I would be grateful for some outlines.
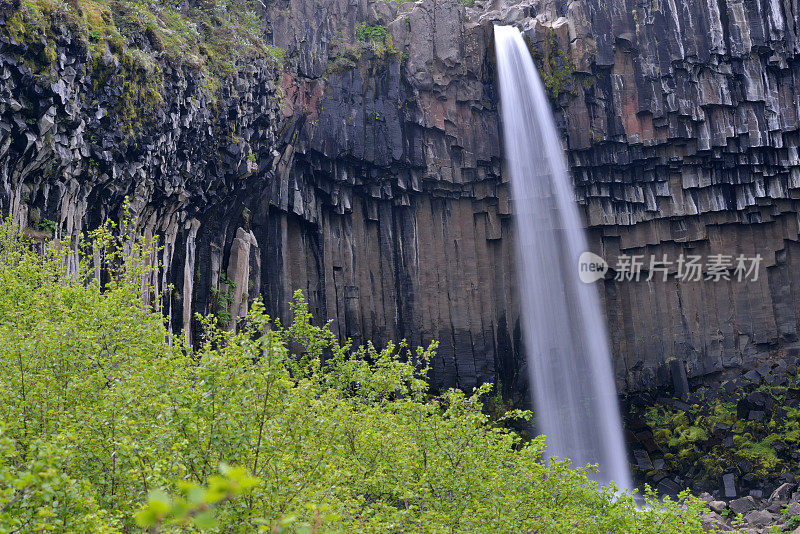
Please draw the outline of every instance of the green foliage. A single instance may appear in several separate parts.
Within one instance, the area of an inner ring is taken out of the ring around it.
[[[544,55],[539,54],[537,50],[532,49],[532,54],[537,64],[539,73],[545,86],[554,100],[558,99],[559,95],[573,92],[573,82],[574,68],[570,49],[561,46],[553,29],[548,28],[546,48]]]
[[[326,70],[326,74],[338,73],[356,68],[361,64],[369,66],[373,68],[381,65],[381,61],[373,63],[369,61],[363,62],[363,52],[372,52],[374,58],[379,60],[402,59],[405,55],[394,48],[392,36],[384,25],[369,25],[362,21],[355,26],[355,43],[345,42],[341,35],[337,35],[329,44],[330,55]]]
[[[394,48],[392,36],[384,25],[369,25],[364,22],[356,24],[355,35],[357,40],[362,42],[369,43],[375,55],[381,58],[387,55],[395,55],[399,52]]]
[[[746,433],[742,435],[737,435],[733,437],[736,456],[752,463],[754,467],[754,471],[763,476],[775,472],[780,462],[776,452],[770,443],[775,439],[769,437],[759,441],[755,441],[750,433]]]
[[[544,437],[526,441],[484,414],[483,400],[492,390],[488,383],[468,394],[454,389],[435,397],[428,392],[426,370],[436,345],[411,351],[403,343],[378,350],[371,344],[360,347],[340,343],[327,327],[314,326],[302,293],[294,294],[291,321],[285,326],[267,316],[257,300],[236,333],[223,329],[213,317],[198,318],[203,334],[196,348],[168,335],[154,288],[149,287],[157,248],[130,235],[129,225],[102,227],[80,245],[85,252],[76,272],[64,270],[71,248],[67,243],[32,246],[9,222],[0,226],[0,377],[0,420],[4,426],[0,447],[0,532],[136,532],[138,528],[168,532],[393,532],[700,533],[704,504],[684,493],[677,502],[646,494],[647,506],[638,509],[632,495],[599,486],[565,460],[543,460]],[[95,266],[104,271],[102,287],[94,277]],[[91,265],[92,251],[103,265]],[[518,412],[505,417],[529,416]]]
[[[55,234],[57,227],[57,222],[44,218],[37,224],[37,229],[41,231],[47,232],[51,234]]]
[[[708,439],[708,434],[703,428],[696,426],[690,426],[690,427],[683,429],[670,439],[669,444],[672,447],[679,447],[695,443],[700,441],[704,441]]]
[[[781,514],[784,521],[786,529],[792,531],[799,527],[800,527],[800,513],[791,515],[791,506],[787,504],[782,506],[782,510]]]
[[[279,63],[283,63],[286,59],[286,50],[275,45],[269,44],[265,45],[270,57],[274,60]]]
[[[373,41],[384,42],[388,34],[386,27],[382,25],[369,25],[363,22],[357,24],[356,29],[356,38],[361,41],[368,42]]]
[[[85,482],[71,478],[64,469],[70,449],[70,443],[63,439],[45,443],[38,439],[27,443],[24,451],[20,449],[19,443],[8,437],[0,425],[0,532],[38,532],[51,531],[93,534],[112,531],[104,513],[98,506],[93,496],[91,486]]]
[[[229,278],[226,272],[222,272],[220,276],[219,285],[210,287],[211,301],[211,311],[219,321],[219,325],[223,328],[229,328],[231,321],[231,307],[233,300],[233,293],[236,287],[236,283]]]
[[[160,490],[151,491],[146,504],[135,514],[135,520],[138,526],[152,530],[160,525],[167,524],[192,527],[202,530],[216,529],[219,524],[212,509],[221,503],[244,495],[261,484],[260,480],[252,476],[244,467],[231,467],[223,463],[219,466],[221,474],[210,477],[206,486],[202,486],[194,482],[186,481],[178,483],[179,495],[174,498]]]
[[[331,58],[326,69],[326,73],[337,73],[356,68],[361,57],[361,52],[360,48],[351,46],[344,46],[340,45],[340,49],[338,53]]]

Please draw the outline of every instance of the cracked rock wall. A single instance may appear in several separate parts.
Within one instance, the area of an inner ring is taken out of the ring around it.
[[[603,292],[619,381],[632,389],[663,380],[663,362],[674,357],[687,363],[691,377],[746,366],[796,344],[800,314],[797,273],[799,184],[798,136],[800,20],[797,1],[768,0],[764,1],[710,0],[648,2],[575,0],[565,6],[531,5],[538,18],[518,20],[517,6],[504,6],[488,15],[522,25],[532,41],[541,43],[554,33],[569,55],[576,82],[557,102],[579,202],[584,206],[593,249],[614,265],[621,254],[677,258],[681,254],[763,256],[764,262],[758,282],[681,282],[672,275],[667,282],[605,282]]]
[[[285,65],[254,64],[244,68],[213,104],[202,92],[197,74],[177,67],[166,72],[164,98],[153,122],[136,137],[126,137],[112,111],[118,94],[113,84],[95,86],[85,68],[86,56],[66,32],[61,38],[54,80],[34,78],[17,59],[26,46],[3,41],[0,62],[0,208],[28,226],[44,218],[56,221],[60,235],[75,235],[109,217],[120,218],[123,198],[129,196],[142,233],[160,238],[165,269],[157,287],[176,286],[164,299],[174,331],[195,329],[191,314],[213,310],[225,279],[236,281],[231,310],[235,318],[255,296],[263,296],[270,313],[286,316],[292,290],[303,289],[318,320],[331,319],[338,334],[379,343],[404,337],[412,344],[440,341],[433,367],[433,385],[466,387],[499,378],[507,392],[525,399],[526,373],[519,332],[511,202],[503,168],[494,69],[492,23],[514,24],[523,30],[539,63],[555,66],[558,93],[553,102],[594,250],[614,264],[620,254],[763,254],[765,270],[757,283],[693,282],[603,282],[602,289],[620,388],[634,390],[661,383],[667,359],[685,360],[692,377],[744,366],[795,344],[800,323],[800,286],[798,241],[800,70],[796,57],[800,36],[797,0],[704,0],[639,2],[604,0],[478,2],[469,9],[452,0],[422,0],[399,5],[376,0],[275,0],[264,7],[265,39],[287,50]],[[390,39],[377,43],[358,40],[360,25],[384,26]]]
[[[555,64],[567,74],[553,102],[572,168],[577,201],[582,204],[593,250],[615,265],[620,254],[652,256],[760,254],[764,258],[758,282],[678,282],[673,271],[667,282],[615,282],[610,274],[602,289],[620,387],[627,390],[663,384],[668,359],[684,360],[692,377],[750,365],[796,344],[800,313],[800,282],[795,274],[798,252],[798,143],[800,19],[796,1],[669,0],[647,3],[597,0],[485,2],[466,9],[453,2],[423,0],[389,11],[385,4],[366,4],[359,16],[369,24],[386,24],[400,58],[340,72],[303,71],[284,80],[297,108],[308,109],[294,161],[358,163],[383,184],[370,186],[366,197],[342,182],[342,191],[352,190],[367,206],[388,198],[410,221],[378,235],[379,243],[395,242],[393,300],[399,303],[401,335],[443,338],[442,357],[433,367],[446,383],[468,386],[490,374],[498,374],[519,389],[525,374],[518,328],[508,186],[502,172],[491,24],[511,24],[522,28],[539,63]],[[297,54],[336,59],[353,40],[348,27],[331,24],[304,42],[308,30],[285,25],[283,43],[296,43]],[[375,333],[369,307],[362,310],[358,334]],[[328,21],[348,20],[334,5],[322,17]],[[365,285],[353,281],[350,299]],[[426,291],[434,274],[436,291]],[[442,228],[423,237],[421,230]]]

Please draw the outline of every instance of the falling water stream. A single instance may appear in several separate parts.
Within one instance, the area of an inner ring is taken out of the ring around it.
[[[599,471],[594,478],[604,484],[613,481],[622,488],[631,487],[606,330],[596,285],[582,283],[578,271],[578,257],[589,248],[574,197],[571,180],[546,94],[527,47],[519,31],[513,27],[495,26],[495,35],[505,147],[514,204],[517,237],[519,290],[521,298],[521,318],[538,429],[545,436],[549,456],[572,459],[574,465],[599,464]]]

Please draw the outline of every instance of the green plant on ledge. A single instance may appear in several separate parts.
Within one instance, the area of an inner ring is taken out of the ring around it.
[[[327,74],[343,72],[344,71],[354,69],[358,66],[358,62],[361,58],[361,51],[355,47],[351,46],[344,46],[339,53],[329,61],[326,71]]]
[[[557,100],[560,95],[573,92],[573,77],[575,73],[570,49],[561,47],[554,29],[548,27],[547,34],[547,52],[544,58],[529,42],[529,48],[536,63],[543,82],[553,100]]]
[[[51,234],[55,234],[57,227],[57,222],[44,218],[37,225],[37,229],[40,231],[47,232]]]
[[[361,41],[368,42],[384,42],[388,33],[386,27],[382,25],[367,25],[364,21],[356,25],[356,38]]]
[[[399,52],[394,48],[392,36],[384,25],[369,25],[363,22],[356,25],[356,30],[355,35],[357,40],[370,44],[373,51],[379,58],[383,58],[388,54],[395,55]]]
[[[229,278],[226,272],[222,272],[220,276],[219,285],[210,287],[211,299],[211,312],[217,319],[221,328],[228,328],[231,323],[231,307],[233,300],[233,293],[236,287],[236,283]]]

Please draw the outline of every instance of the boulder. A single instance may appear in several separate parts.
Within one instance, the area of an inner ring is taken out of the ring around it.
[[[727,507],[727,502],[715,500],[708,503],[710,509],[713,511],[717,513],[722,513]]]
[[[750,526],[763,527],[772,524],[780,517],[765,510],[757,510],[749,513],[744,516],[744,522]]]
[[[647,452],[647,451],[641,449],[637,449],[633,451],[633,452],[638,468],[644,471],[649,471],[653,469],[653,465]]]
[[[682,490],[681,486],[673,480],[666,478],[664,478],[657,484],[656,489],[659,495],[676,495]]]
[[[757,509],[757,504],[755,500],[752,496],[749,496],[736,499],[729,502],[728,506],[734,514],[746,514],[751,511]]]
[[[797,486],[797,484],[789,483],[788,482],[782,484],[777,488],[773,491],[768,500],[769,503],[787,503],[789,500],[793,492]]]
[[[702,527],[706,532],[719,531],[719,530],[728,531],[732,529],[727,524],[725,519],[719,514],[715,512],[711,512],[702,516]]]

